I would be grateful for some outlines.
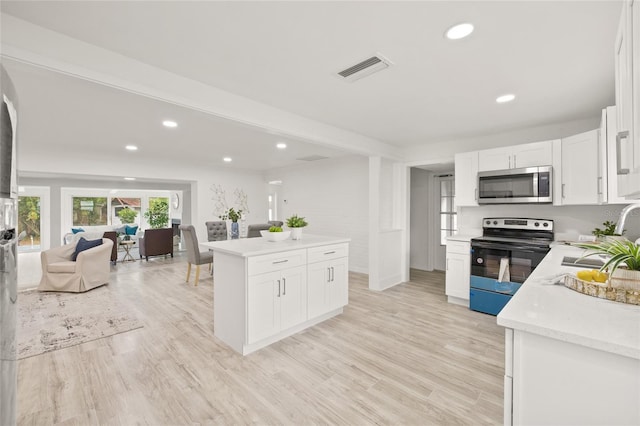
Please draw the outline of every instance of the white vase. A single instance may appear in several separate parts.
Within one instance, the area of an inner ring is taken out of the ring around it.
[[[291,239],[294,240],[300,240],[302,237],[302,228],[291,228]]]

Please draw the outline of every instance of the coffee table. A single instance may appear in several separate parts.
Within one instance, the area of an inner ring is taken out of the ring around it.
[[[123,247],[125,251],[125,253],[121,261],[122,262],[129,262],[131,261],[136,262],[135,258],[131,255],[130,251],[133,246],[135,243],[135,241],[129,240],[124,240],[119,243],[119,245]]]

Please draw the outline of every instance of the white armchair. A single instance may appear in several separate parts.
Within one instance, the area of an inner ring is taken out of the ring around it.
[[[110,271],[110,261],[113,242],[109,239],[103,237],[101,245],[83,251],[78,254],[76,262],[71,259],[77,244],[68,244],[41,252],[42,277],[37,290],[44,291],[83,292],[108,283]]]

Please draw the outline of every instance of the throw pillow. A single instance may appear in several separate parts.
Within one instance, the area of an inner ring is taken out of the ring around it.
[[[73,234],[76,234],[80,232],[84,232],[84,229],[82,228],[71,228]]]
[[[119,234],[126,234],[126,225],[122,225],[122,226],[115,229],[115,232]]]
[[[125,224],[126,235],[132,235],[130,236],[136,235],[138,227],[137,225],[135,226],[130,226],[127,224],[126,226]]]
[[[87,240],[83,237],[81,237],[78,242],[76,246],[75,250],[72,256],[72,261],[76,261],[79,253],[86,250],[102,245],[103,242],[102,239],[92,240]]]

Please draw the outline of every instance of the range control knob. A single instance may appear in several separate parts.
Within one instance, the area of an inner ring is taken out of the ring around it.
[[[535,222],[534,225],[535,227],[539,227],[540,225],[540,223],[539,222]]]
[[[491,224],[491,221],[486,221],[486,224],[489,225]]]
[[[543,223],[544,228],[545,227],[548,227],[549,225],[549,223],[545,223],[547,222]]]
[[[495,225],[499,224],[498,223],[498,222],[494,220],[493,223]]]

